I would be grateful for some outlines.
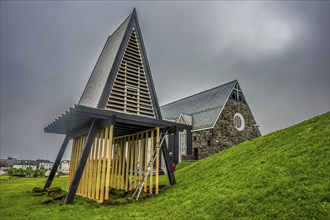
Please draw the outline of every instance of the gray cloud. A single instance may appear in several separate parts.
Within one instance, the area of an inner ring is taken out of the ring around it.
[[[43,133],[43,128],[69,107],[78,102],[107,37],[113,32],[132,10],[136,6],[159,101],[164,104],[235,79],[239,80],[253,112],[264,134],[286,127],[317,114],[329,111],[329,2],[321,1],[263,2],[259,1],[235,2],[99,2],[17,2],[1,1],[1,158],[11,156],[35,159],[48,157],[53,160],[64,136]]]

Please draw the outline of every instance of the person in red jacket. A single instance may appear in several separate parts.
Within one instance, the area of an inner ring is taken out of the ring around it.
[[[176,166],[173,162],[172,166],[172,170],[173,172],[176,171]]]

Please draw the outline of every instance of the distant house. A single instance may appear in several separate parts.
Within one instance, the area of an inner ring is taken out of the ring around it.
[[[3,164],[5,164],[11,166],[18,161],[17,160],[16,158],[9,157],[6,159],[0,159],[0,163]]]
[[[38,168],[38,163],[36,161],[32,160],[19,160],[13,164],[13,168],[19,169],[23,169],[24,170],[28,168],[26,167],[30,167],[34,170]]]
[[[63,173],[65,174],[69,174],[70,165],[70,161],[68,160],[65,160],[61,161],[61,162],[59,166],[58,171]]]
[[[51,171],[51,169],[49,169],[45,171],[45,177],[48,177],[50,175]],[[57,172],[56,171],[55,176],[58,176],[60,174]]]
[[[261,135],[257,124],[241,88],[237,80],[233,81],[165,105],[161,106],[161,112],[164,119],[193,126],[191,132],[192,137],[187,137],[187,133],[184,131],[176,135],[172,135],[168,138],[169,146],[172,146],[172,149],[168,149],[173,152],[173,163],[180,163],[184,158],[197,159],[205,158],[237,144]],[[192,145],[186,142],[192,139]]]
[[[50,160],[42,160],[38,159],[36,162],[38,163],[38,168],[40,169],[42,167],[47,170],[49,169],[53,169],[52,168],[54,164],[55,163],[48,161]]]

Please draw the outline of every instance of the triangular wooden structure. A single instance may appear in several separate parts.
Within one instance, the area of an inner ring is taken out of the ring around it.
[[[153,190],[153,175],[150,175],[148,182],[144,184],[144,192],[149,188],[149,193],[158,193],[158,180],[160,161],[159,148],[163,154],[170,183],[175,185],[175,178],[170,166],[172,162],[165,142],[160,146],[161,132],[176,134],[181,130],[191,131],[192,126],[180,124],[163,120],[161,114],[141,33],[135,9],[108,39],[95,66],[78,104],[71,108],[45,128],[45,132],[62,134],[66,135],[46,184],[45,188],[50,186],[69,141],[73,140],[70,169],[68,181],[68,192],[65,203],[71,204],[76,194],[102,202],[109,199],[109,190],[113,188],[129,191],[135,189],[143,176],[143,172],[148,169],[155,170],[155,190]],[[150,162],[151,155],[156,155],[154,161]],[[146,166],[151,163],[151,167]]]
[[[161,114],[152,78],[150,69],[136,12],[134,9],[132,14],[128,16],[124,22],[120,26],[108,39],[99,58],[78,105],[83,105],[91,107],[103,108],[111,110],[161,119]]]

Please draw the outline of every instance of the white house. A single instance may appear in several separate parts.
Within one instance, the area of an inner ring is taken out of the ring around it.
[[[54,164],[55,163],[49,162],[40,162],[39,165],[39,169],[42,167],[47,170],[49,169],[53,169],[52,168]]]
[[[58,171],[63,173],[65,174],[69,174],[70,165],[70,161],[68,160],[65,160],[61,161],[61,162],[59,166]]]
[[[19,161],[18,161],[13,164],[13,168],[19,169],[23,169],[24,170],[28,167],[32,167],[33,171],[34,170],[37,168],[37,164],[36,161],[30,160],[21,160]]]

